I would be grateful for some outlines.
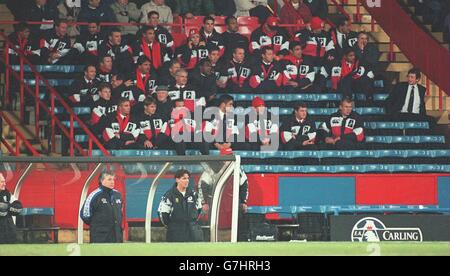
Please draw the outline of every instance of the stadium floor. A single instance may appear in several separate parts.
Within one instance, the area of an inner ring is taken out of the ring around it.
[[[312,256],[414,256],[450,256],[450,243],[441,243],[437,242],[427,243],[374,243],[370,244],[366,243],[309,243],[299,242],[283,243],[279,242],[277,243],[243,243],[237,244],[223,243],[213,244],[209,243],[189,244],[173,244],[161,243],[148,245],[140,243],[130,243],[118,245],[91,245],[87,244],[80,246],[73,244],[43,245],[0,245],[0,256],[12,256],[16,255],[27,256],[87,256],[116,255],[171,256]]]

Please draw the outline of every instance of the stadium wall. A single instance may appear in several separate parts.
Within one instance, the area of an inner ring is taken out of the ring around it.
[[[249,179],[249,206],[279,206],[356,205],[431,205],[443,208],[450,208],[450,175],[428,174],[398,174],[330,175],[324,174],[312,175],[290,174],[250,174]],[[79,199],[83,185],[88,176],[88,172],[62,171],[56,174],[44,171],[33,171],[28,177],[22,188],[20,199],[26,207],[55,208],[55,221],[63,229],[76,229]],[[143,221],[145,208],[148,192],[148,186],[152,178],[140,179],[140,176],[132,177],[117,177],[117,189],[126,197],[126,217],[128,221]],[[157,192],[158,199],[173,184],[173,179],[163,179]],[[8,188],[14,191],[15,184],[14,178],[9,181]],[[278,215],[273,215],[268,218],[279,219]],[[152,210],[156,214],[157,202]],[[97,187],[93,183],[91,191]],[[153,219],[158,219],[154,214]]]

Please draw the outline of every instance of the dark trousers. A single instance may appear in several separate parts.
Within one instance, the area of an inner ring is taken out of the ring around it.
[[[358,92],[361,92],[365,94],[368,100],[374,99],[373,98],[373,79],[367,78],[369,77],[364,76],[358,79],[354,79],[350,74],[349,76],[345,77],[340,81],[338,86],[338,90],[342,92],[344,97],[351,97]]]

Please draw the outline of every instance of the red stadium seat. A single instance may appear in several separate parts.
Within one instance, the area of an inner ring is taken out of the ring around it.
[[[243,16],[244,17],[239,17],[237,20],[238,24],[241,25],[254,26],[258,26],[260,25],[259,20],[257,17]]]
[[[216,16],[215,19],[215,24],[221,26],[221,25],[225,25],[225,21],[227,17],[225,16]]]
[[[224,33],[226,30],[226,26],[215,26],[215,30],[220,33]]]
[[[172,29],[173,33],[182,33],[182,29],[183,19],[181,16],[177,16],[173,18],[173,24],[179,24],[179,26],[173,26]]]
[[[174,42],[173,50],[174,48],[174,50],[179,47],[185,44],[187,40],[187,36],[185,34],[181,33],[172,33],[173,38]]]

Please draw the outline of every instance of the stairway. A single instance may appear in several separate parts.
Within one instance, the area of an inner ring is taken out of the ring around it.
[[[44,139],[41,139],[35,135],[35,129],[34,125],[29,125],[23,124],[19,118],[19,111],[3,111],[5,115],[30,143],[33,147],[38,153],[43,155],[47,155],[48,151],[48,141]],[[2,132],[1,134],[10,145],[15,149],[16,143],[16,132],[5,122],[3,122]],[[31,154],[25,146],[21,142],[20,156],[28,156]],[[8,155],[10,154],[3,146],[1,149],[3,155]]]
[[[379,61],[383,65],[380,67],[388,82],[387,89],[396,83],[406,81],[406,74],[413,66],[397,45],[393,44],[394,61],[390,61],[390,57],[391,40],[388,34],[374,21],[372,26],[372,17],[363,6],[360,6],[360,21],[356,21],[357,16],[357,0],[348,0],[344,8],[347,13],[352,16],[352,21],[357,23],[352,23],[354,31],[368,31],[372,42],[376,43],[381,54]],[[429,81],[429,91],[430,95],[426,97],[426,103],[428,114],[439,119],[438,124],[446,124],[450,123],[449,113],[450,109],[450,97],[442,91],[440,92],[439,87],[429,80],[427,76],[422,77],[421,84],[426,87]],[[332,1],[328,0],[329,4],[330,15],[339,14],[339,10],[333,5]],[[442,37],[430,30],[430,34],[437,39]],[[440,93],[443,94],[442,110],[440,110]],[[444,48],[449,46],[440,42]]]

